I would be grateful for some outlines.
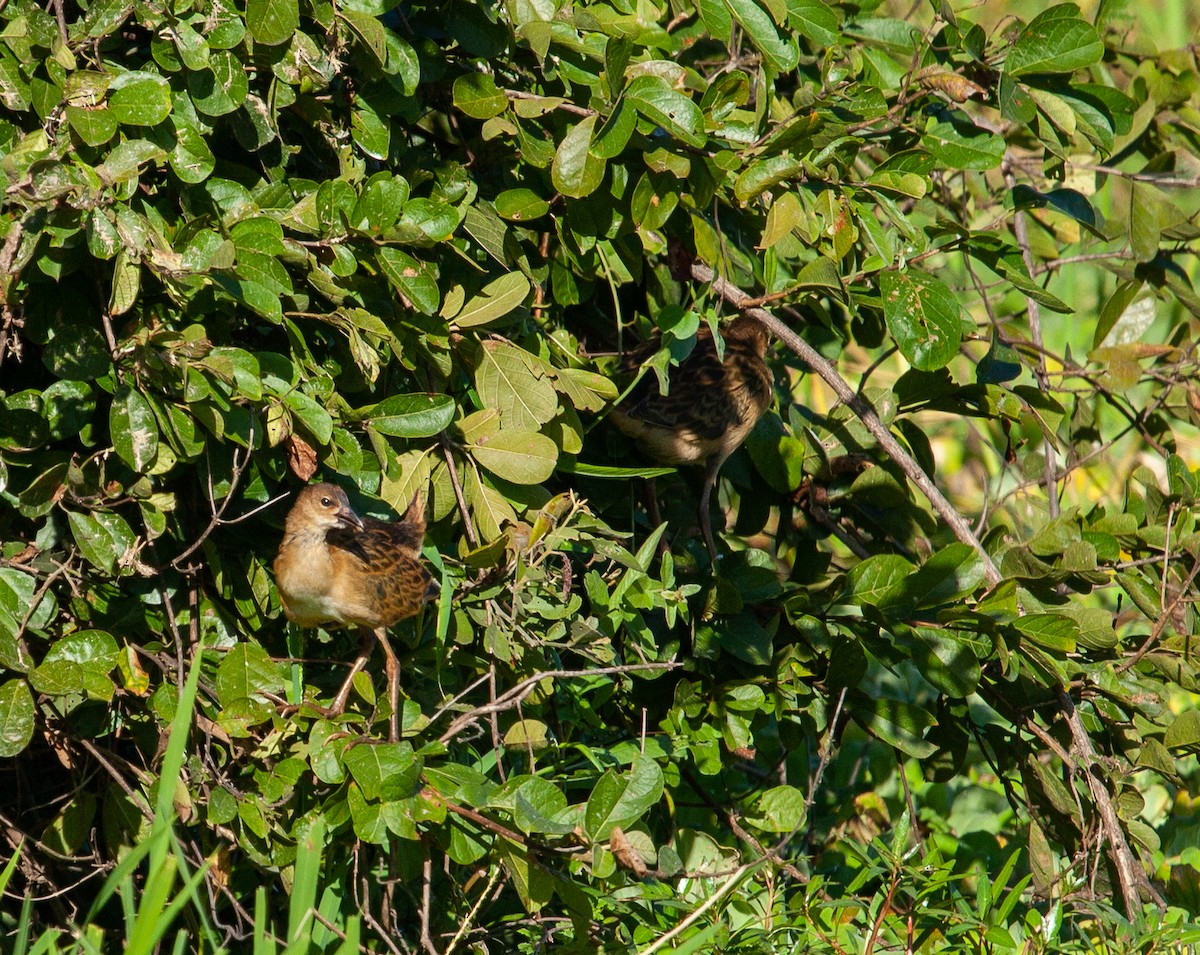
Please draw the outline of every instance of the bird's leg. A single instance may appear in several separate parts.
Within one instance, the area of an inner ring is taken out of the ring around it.
[[[712,531],[709,510],[710,497],[713,490],[721,462],[714,457],[706,467],[702,492],[699,500],[698,515],[700,527],[711,562],[715,565],[718,556]]]
[[[347,677],[335,697],[332,705],[325,710],[325,714],[329,716],[337,716],[343,713],[350,693],[355,675],[364,668],[369,658],[374,645],[375,633],[365,628],[360,628],[362,636],[358,654]]]
[[[390,645],[385,628],[381,627],[374,631],[374,635],[379,641],[385,655],[385,663],[388,680],[388,692],[390,705],[389,728],[389,742],[396,743],[399,739],[398,726],[399,686],[400,666],[399,661]]]
[[[648,519],[652,528],[656,529],[664,523],[658,503],[656,489],[656,479],[651,477],[646,479],[645,490],[645,503]],[[659,540],[657,551],[660,558],[670,550],[670,546],[665,532]]]
[[[663,522],[657,499],[655,478],[651,477],[646,479],[644,491],[645,503],[648,518],[652,527],[656,528]]]

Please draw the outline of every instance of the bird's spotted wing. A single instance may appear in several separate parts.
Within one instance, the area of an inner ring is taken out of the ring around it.
[[[687,431],[707,440],[719,438],[737,419],[728,399],[729,387],[727,370],[717,358],[712,339],[706,336],[698,341],[692,353],[677,367],[671,370],[669,393],[663,396],[659,391],[657,376],[652,373],[645,374],[622,405],[621,410],[625,415],[653,426],[680,432]]]
[[[406,521],[387,523],[366,517],[362,530],[352,530],[330,535],[329,543],[336,548],[335,571],[340,573],[348,591],[352,591],[354,605],[371,609],[360,614],[359,620],[370,618],[373,626],[389,626],[402,619],[416,614],[422,605],[437,593],[438,587],[420,559],[420,538],[415,537],[412,524]]]

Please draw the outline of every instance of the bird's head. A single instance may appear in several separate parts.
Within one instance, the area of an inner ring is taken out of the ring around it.
[[[304,488],[299,494],[287,520],[290,530],[295,522],[297,529],[302,527],[327,531],[337,529],[363,529],[362,519],[352,509],[346,494],[340,487],[326,482]]]

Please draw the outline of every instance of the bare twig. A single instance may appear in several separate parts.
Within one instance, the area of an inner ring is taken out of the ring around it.
[[[480,910],[504,873],[503,867],[496,865],[492,867],[488,882],[465,919],[463,919],[457,931],[446,948],[445,955],[452,955],[462,940],[475,923]]]
[[[766,847],[740,824],[737,813],[719,804],[703,783],[697,779],[686,764],[680,764],[681,773],[696,794],[717,814],[723,817],[725,822],[736,837],[753,848],[760,860],[769,859],[791,878],[801,883],[807,883],[808,877],[791,863],[781,857],[777,849]]]
[[[916,462],[891,434],[867,401],[855,393],[830,363],[771,312],[755,307],[745,307],[748,296],[702,263],[696,262],[691,265],[691,275],[699,282],[710,283],[715,292],[728,302],[760,322],[819,375],[857,416],[887,454],[926,498],[937,513],[959,540],[971,546],[980,556],[988,584],[995,587],[1002,579],[1000,572],[967,521],[958,513]]]
[[[1158,640],[1180,605],[1186,602],[1189,590],[1200,573],[1200,561],[1194,561],[1192,567],[1176,595],[1169,605],[1164,606],[1150,634],[1138,649],[1114,667],[1114,672],[1119,674],[1136,665]],[[1158,562],[1156,556],[1151,562]],[[1164,549],[1164,561],[1167,555]]]
[[[515,708],[527,697],[543,679],[571,679],[659,670],[673,670],[681,665],[676,662],[657,663],[645,663],[577,670],[559,670],[543,671],[533,674],[503,693],[492,702],[476,708],[457,717],[439,739],[439,742],[446,743],[468,726],[478,721],[481,717]]]
[[[596,111],[567,101],[552,102],[550,108],[585,117],[597,115]],[[502,92],[509,98],[513,100],[539,100],[550,101],[554,98],[519,90],[503,89]]]
[[[739,885],[746,875],[762,865],[764,860],[760,859],[743,865],[732,872],[725,881],[707,900],[669,931],[665,933],[648,946],[640,951],[637,955],[651,955],[664,947],[684,933]]]
[[[1039,390],[1044,393],[1049,392],[1050,386],[1045,359],[1040,317],[1040,305],[1033,297],[1025,296],[1031,338],[1037,351],[1037,362],[1033,371]],[[1047,504],[1051,518],[1057,517],[1059,512],[1058,497],[1057,451],[1050,436],[1045,435],[1043,441],[1045,465],[1043,477],[1046,490]],[[1027,269],[1031,275],[1035,265],[1030,244],[1024,212],[1018,209],[1013,214],[1013,232]],[[1015,187],[1016,183],[1010,163],[1006,161],[1002,167],[1005,182],[1010,193]]]
[[[833,714],[828,724],[825,737],[821,744],[817,766],[810,776],[808,787],[808,792],[805,799],[805,815],[809,814],[815,801],[815,795],[826,770],[832,754],[837,725],[845,700],[847,690],[844,686],[839,694]]]
[[[473,548],[478,546],[478,540],[465,499],[449,439],[444,432],[439,437],[439,442],[442,449],[462,520],[464,529],[469,545]]]
[[[254,434],[252,417],[249,426],[249,438],[246,448],[235,453],[229,481],[229,490],[219,506],[217,506],[211,472],[208,477],[207,488],[211,515],[209,523],[196,540],[183,552],[171,561],[171,567],[179,571],[189,557],[198,550],[217,527],[227,524],[235,524],[272,505],[287,495],[282,493],[244,515],[230,520],[224,519],[225,511],[233,500],[239,483],[251,459]]]
[[[431,885],[432,881],[432,852],[427,844],[422,870],[422,886],[421,903],[419,915],[420,923],[420,944],[431,955],[439,955],[430,935],[430,918],[432,903]]]
[[[108,757],[97,748],[91,741],[84,737],[78,736],[73,740],[84,748],[110,775],[113,780],[149,822],[154,820],[154,813],[143,794],[133,789],[129,782],[125,777],[113,764]]]

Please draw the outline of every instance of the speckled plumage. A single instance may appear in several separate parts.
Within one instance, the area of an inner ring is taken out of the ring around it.
[[[425,602],[437,593],[437,586],[419,558],[426,525],[420,500],[415,498],[400,521],[392,523],[357,516],[343,490],[326,482],[302,489],[286,519],[284,536],[274,566],[279,593],[287,617],[302,627],[358,627],[365,637],[352,670],[327,712],[333,716],[343,712],[354,675],[365,665],[375,638],[380,642],[386,656],[392,712],[392,736],[396,735],[395,722],[399,691],[399,667],[386,636],[386,628],[417,613]]]
[[[763,325],[750,317],[740,316],[722,330],[725,357],[718,359],[716,343],[706,324],[701,326],[692,353],[670,372],[668,395],[661,395],[656,374],[646,374],[611,416],[617,427],[636,441],[646,454],[662,464],[705,467],[704,483],[700,504],[700,523],[711,558],[717,555],[708,516],[708,500],[722,462],[739,447],[770,404],[775,383],[764,359],[769,337]],[[660,347],[658,335],[625,356],[621,366],[621,376],[630,380],[642,363]]]

